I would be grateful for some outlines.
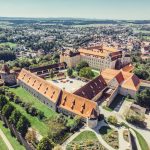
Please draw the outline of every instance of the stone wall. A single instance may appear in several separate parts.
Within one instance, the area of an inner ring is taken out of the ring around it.
[[[112,102],[117,95],[118,93],[119,87],[117,87],[110,96],[110,97],[106,99],[106,103],[108,104],[106,104],[108,108]]]
[[[37,91],[35,90],[31,87],[19,80],[18,79],[18,84],[33,95],[34,96],[43,103],[45,104],[49,107],[55,111],[57,110],[57,108],[56,103],[54,103],[44,96]]]
[[[13,125],[9,123],[7,119],[2,115],[0,115],[0,119],[5,123],[6,127],[8,127],[12,133],[17,139],[26,149],[27,150],[35,150],[35,149],[32,145],[32,148],[27,142],[16,129]]]

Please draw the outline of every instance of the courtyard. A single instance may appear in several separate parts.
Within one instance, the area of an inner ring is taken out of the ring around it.
[[[71,93],[75,92],[77,90],[86,84],[87,82],[80,80],[82,79],[77,78],[73,78],[65,77],[67,78],[56,80],[46,79],[47,81],[56,86],[62,89],[63,90],[64,90]]]

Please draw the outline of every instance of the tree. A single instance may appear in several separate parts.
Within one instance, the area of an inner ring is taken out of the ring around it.
[[[94,74],[92,70],[90,70],[92,69],[88,67],[84,67],[84,68],[80,70],[79,75],[81,77],[82,77],[86,78],[91,79],[94,77]]]
[[[21,113],[19,111],[15,110],[14,110],[11,115],[9,119],[9,120],[16,128],[17,123],[19,120],[21,116]]]
[[[146,107],[150,108],[150,89],[144,89],[144,90],[136,94],[136,98],[135,98],[138,104],[139,104]]]
[[[52,150],[53,146],[53,144],[51,140],[47,137],[44,137],[39,143],[37,149],[38,150]]]
[[[19,120],[17,124],[17,129],[21,134],[23,137],[26,135],[28,128],[29,126],[30,128],[30,123],[28,119],[24,116],[22,115]]]
[[[149,74],[146,70],[140,69],[135,69],[134,72],[135,76],[136,75],[141,79],[145,80],[149,78]]]
[[[8,104],[5,105],[2,110],[2,113],[8,120],[9,118],[11,115],[11,114],[15,108],[14,109],[14,105],[13,107],[12,105],[8,103]]]
[[[87,62],[83,61],[81,62],[78,64],[77,63],[76,70],[78,73],[82,68],[87,67],[89,67],[89,64]]]
[[[50,75],[50,78],[54,78],[54,73],[51,69],[50,73],[49,77]]]
[[[9,102],[8,101],[7,99],[4,95],[0,95],[0,112],[4,106],[5,105]]]
[[[114,116],[109,116],[108,118],[108,122],[111,124],[116,126],[118,122],[116,117]]]
[[[32,130],[28,130],[28,132],[26,134],[25,138],[29,143],[33,143],[31,142],[35,143],[36,141],[36,132],[33,128]]]
[[[67,69],[67,72],[68,76],[72,76],[73,72],[72,68],[68,68],[70,69]]]

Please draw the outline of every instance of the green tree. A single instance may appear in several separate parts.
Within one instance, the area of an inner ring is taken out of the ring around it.
[[[13,124],[15,125],[13,126],[16,126],[18,121],[19,121],[20,117],[21,117],[21,113],[19,111],[15,110],[14,110],[11,115],[9,119],[9,121]]]
[[[19,120],[17,124],[17,129],[21,134],[23,137],[26,135],[28,128],[29,126],[30,128],[30,123],[28,119],[24,116],[22,115]]]
[[[80,77],[89,78],[87,79],[92,79],[94,76],[94,72],[90,69],[92,68],[86,67],[84,67],[84,68],[80,70],[79,75]]]
[[[144,89],[144,90],[136,94],[136,99],[137,103],[143,106],[150,108],[150,89]]]
[[[37,149],[38,150],[52,150],[53,146],[53,144],[51,140],[47,137],[44,137],[39,143]]]
[[[8,120],[9,118],[11,115],[11,114],[15,108],[14,109],[14,105],[13,107],[12,105],[8,103],[8,104],[5,105],[2,110],[2,113]]]
[[[51,69],[50,73],[49,77],[50,75],[50,78],[54,78],[54,73]]]
[[[9,102],[8,101],[7,99],[4,95],[0,95],[0,112],[4,106],[5,105]]]
[[[76,70],[78,73],[82,68],[87,67],[89,67],[89,64],[87,62],[83,61],[81,62],[78,64],[77,63]]]
[[[134,72],[134,74],[138,76],[139,78],[145,80],[149,78],[149,74],[146,70],[142,69],[135,69]]]
[[[114,116],[109,116],[108,119],[108,121],[110,124],[117,125],[118,121],[116,117]]]
[[[73,72],[72,68],[68,68],[67,70],[67,74],[68,76],[72,76]]]

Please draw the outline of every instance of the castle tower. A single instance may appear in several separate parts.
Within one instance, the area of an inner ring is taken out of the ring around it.
[[[3,65],[0,72],[1,80],[3,80],[5,85],[11,86],[9,85],[15,85],[16,83],[16,75],[14,71],[10,70],[8,66],[5,64],[3,64]]]

